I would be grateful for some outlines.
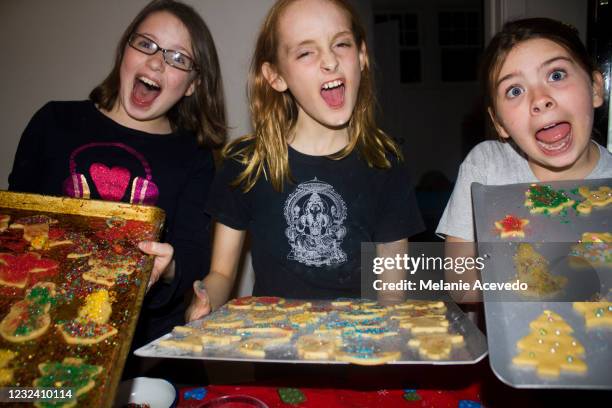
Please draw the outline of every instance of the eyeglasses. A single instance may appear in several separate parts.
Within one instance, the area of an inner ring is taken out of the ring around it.
[[[199,70],[192,58],[178,51],[161,48],[157,43],[142,34],[134,33],[129,37],[128,45],[136,50],[148,55],[152,55],[161,50],[165,63],[180,70],[186,71]]]

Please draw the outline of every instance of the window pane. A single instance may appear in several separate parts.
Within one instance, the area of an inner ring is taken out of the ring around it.
[[[400,81],[403,83],[413,83],[421,81],[421,58],[419,50],[400,50]]]

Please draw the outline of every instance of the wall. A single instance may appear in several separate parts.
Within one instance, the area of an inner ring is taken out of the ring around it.
[[[516,19],[532,17],[547,17],[559,20],[572,25],[578,29],[582,41],[586,43],[587,19],[587,1],[583,0],[485,0],[484,5],[486,12],[488,25],[486,31],[486,38],[489,39],[500,29],[504,22]]]

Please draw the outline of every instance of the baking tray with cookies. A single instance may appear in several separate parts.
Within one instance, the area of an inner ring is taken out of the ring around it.
[[[157,240],[164,221],[164,211],[155,207],[0,191],[0,387],[62,388],[77,400],[71,402],[80,406],[109,407],[113,405],[114,396],[131,343],[153,262],[151,258],[138,250],[137,243],[143,240]],[[35,406],[59,406],[70,403],[67,399],[62,401],[38,401]]]
[[[479,255],[487,259],[482,274],[482,283],[524,283],[524,287],[504,292],[484,289],[485,315],[491,367],[500,380],[516,388],[612,389],[612,306],[610,289],[612,285],[612,238],[610,222],[612,218],[612,179],[585,180],[489,186],[473,183],[472,191]]]
[[[453,302],[410,300],[386,307],[368,299],[339,299],[328,301],[293,300],[275,297],[254,297],[250,296],[232,300],[209,316],[185,326],[175,327],[173,331],[135,351],[137,356],[187,359],[305,363],[377,365],[382,364],[475,364],[487,354],[486,340],[480,331]]]

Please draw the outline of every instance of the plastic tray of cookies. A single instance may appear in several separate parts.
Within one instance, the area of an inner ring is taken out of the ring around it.
[[[337,364],[353,363],[363,365],[394,364],[475,364],[487,355],[486,338],[455,303],[436,301],[408,301],[391,306],[383,306],[366,299],[340,299],[332,301],[314,301],[294,300],[271,297],[249,297],[235,299],[203,319],[175,329],[164,336],[135,351],[137,356],[187,359]]]
[[[529,289],[503,291],[487,290],[483,291],[491,368],[501,380],[516,388],[561,388],[612,389],[612,373],[609,369],[612,358],[612,331],[610,324],[611,312],[609,300],[612,285],[611,244],[612,196],[610,190],[612,179],[539,183],[535,186],[529,183],[495,186],[472,185],[472,194],[478,241],[479,255],[486,258],[482,276],[483,283],[527,282]],[[541,347],[548,344],[546,336],[557,329],[543,328],[544,337],[533,321],[552,311],[569,326],[559,334],[573,346],[567,349],[559,348],[563,341],[554,340],[542,359],[551,359],[553,354],[563,350],[565,362],[540,362]],[[588,328],[584,316],[573,307],[575,301],[584,301],[595,307],[591,311],[599,316],[599,323]],[[531,344],[529,339],[537,341],[537,345]]]
[[[109,407],[113,405],[114,396],[131,343],[153,262],[151,258],[139,251],[136,245],[141,240],[158,239],[164,220],[164,211],[155,207],[0,191],[0,349],[1,387],[59,387],[71,392],[66,397],[79,395],[75,405]]]

